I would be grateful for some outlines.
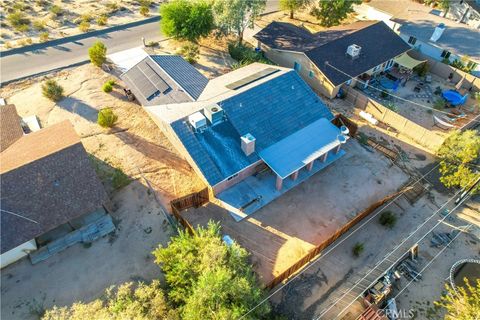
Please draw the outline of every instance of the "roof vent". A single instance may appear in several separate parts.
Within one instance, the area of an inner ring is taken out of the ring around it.
[[[200,131],[206,127],[207,126],[207,122],[205,116],[200,112],[196,112],[188,117],[188,120],[190,124],[191,124],[195,131]]]
[[[445,26],[443,23],[440,23],[435,29],[430,39],[430,41],[431,41],[435,42],[439,40],[443,33],[446,27]]]
[[[222,121],[223,119],[224,114],[223,109],[217,104],[213,104],[215,105],[211,105],[204,108],[204,113],[206,117],[212,125],[214,125]]]
[[[255,144],[256,138],[255,140],[254,136],[249,133],[245,134],[246,135],[241,136],[241,147],[246,156],[248,156],[252,154],[255,150]]]
[[[348,55],[353,59],[355,59],[359,57],[361,51],[361,47],[355,44],[351,44],[353,45],[348,46],[346,53]]]

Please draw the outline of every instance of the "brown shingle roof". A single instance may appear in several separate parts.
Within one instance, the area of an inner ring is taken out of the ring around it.
[[[1,253],[5,252],[75,218],[99,209],[107,200],[107,195],[93,168],[90,160],[73,127],[67,120],[58,124],[24,136],[5,151],[0,154],[2,166],[0,178],[1,188]],[[7,212],[12,212],[33,220],[39,223],[32,222]]]
[[[16,111],[15,105],[11,104],[10,105],[0,106],[0,152],[6,149],[16,141],[22,137],[24,133],[20,122],[21,120]]]

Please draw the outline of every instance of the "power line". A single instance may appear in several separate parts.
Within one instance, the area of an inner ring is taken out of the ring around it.
[[[373,215],[369,218],[357,228],[352,231],[352,232],[342,239],[314,261],[297,273],[290,279],[273,292],[244,314],[237,320],[243,319],[248,315],[255,310],[260,306],[267,301],[273,296],[287,286],[298,277],[319,261],[326,256],[338,246],[349,238],[364,226],[378,215],[381,212],[379,211]],[[382,208],[384,209],[388,207],[401,196],[411,187],[422,180],[440,165],[436,164],[435,166],[417,180],[413,182],[408,186],[399,194],[386,205]]]
[[[421,228],[434,217],[449,203],[459,194],[463,191],[459,190],[457,193],[450,198],[437,210],[404,239],[395,248],[399,248],[417,232]],[[366,274],[366,275],[356,282],[354,286],[350,287],[336,302],[332,304],[325,310],[323,310],[319,316],[315,318],[317,320],[324,316],[327,312],[331,310],[337,303],[339,301],[349,294],[360,282],[364,280],[376,270],[376,266]],[[418,240],[416,241],[417,243],[424,239],[427,235],[441,223],[454,211],[464,202],[462,202],[457,205],[442,218]],[[360,296],[357,296],[337,315],[337,317],[347,310],[356,300]],[[381,261],[375,265],[378,266],[392,256],[396,249],[386,255]],[[394,265],[400,261],[402,257],[400,257],[391,265]],[[376,278],[374,282],[381,278],[383,274]]]
[[[18,217],[29,221],[34,223],[38,224],[40,223],[34,220],[24,216],[11,211],[6,210],[4,209],[0,209],[0,211],[3,211],[4,212]]]
[[[359,82],[380,92],[383,92],[391,96],[404,101],[421,107],[427,109],[437,112],[446,114],[447,115],[451,115],[450,113],[442,110],[438,110],[434,108],[426,106],[421,104],[404,98],[393,94],[385,90],[380,89],[373,86],[361,80],[357,79]],[[343,71],[332,65],[327,61],[325,64],[349,77],[352,79],[355,78],[355,77]],[[477,120],[473,119],[468,123],[475,122],[479,122],[480,124],[480,120]]]
[[[396,248],[400,247],[403,244],[431,219],[447,204],[455,198],[463,190],[459,190],[455,195],[448,199],[446,203],[427,219],[414,231],[397,246]],[[460,202],[441,219],[420,238],[415,242],[418,243],[421,241],[429,234],[439,225],[444,222],[446,218],[450,216],[459,206],[463,204],[467,198]],[[361,294],[355,297],[352,301],[337,314],[336,319],[348,309],[361,295]],[[359,282],[363,280],[376,269],[374,267],[369,273],[360,280],[342,296],[342,298],[354,288]],[[320,319],[323,315],[331,309],[335,304],[332,304],[327,310],[323,311],[316,320]],[[376,264],[379,265],[389,257],[396,251],[392,250],[380,263]],[[392,265],[397,264],[401,259],[403,257],[399,257]],[[383,272],[382,275],[376,278],[374,282],[379,280],[383,276]],[[469,184],[475,181],[477,179],[472,179]],[[338,302],[341,298],[337,300]]]
[[[439,257],[448,246],[460,236],[461,232],[459,232],[459,233],[455,235],[453,239],[452,239],[426,264],[425,267],[420,270],[419,274],[423,273],[431,264],[435,259]],[[393,299],[395,299],[407,288],[417,279],[418,275],[417,275],[413,277],[413,279],[408,282],[406,286],[401,289]],[[470,224],[465,227],[463,231],[465,232],[466,231],[472,227],[472,224]],[[388,302],[386,306],[380,310],[385,310],[390,304],[392,302]],[[361,316],[360,314],[360,316],[355,319],[358,320]]]

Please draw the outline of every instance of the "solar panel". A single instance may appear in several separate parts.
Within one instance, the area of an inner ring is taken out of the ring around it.
[[[148,69],[149,70],[146,70],[148,78],[159,91],[163,93],[169,89],[170,89],[169,85],[160,77],[154,69],[149,63],[148,61],[146,62]]]
[[[274,68],[267,68],[249,76],[234,82],[227,85],[226,86],[228,89],[235,90],[268,76],[281,70]]]

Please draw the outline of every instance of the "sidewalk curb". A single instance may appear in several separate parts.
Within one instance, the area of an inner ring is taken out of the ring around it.
[[[158,21],[160,21],[161,16],[155,16],[149,18],[124,24],[111,27],[99,30],[92,31],[76,35],[53,40],[41,43],[34,44],[18,48],[14,48],[9,50],[3,51],[0,52],[0,56],[4,57],[16,54],[22,54],[30,51],[34,51],[41,50],[46,48],[63,44],[88,38],[93,37],[104,34],[138,26]]]

